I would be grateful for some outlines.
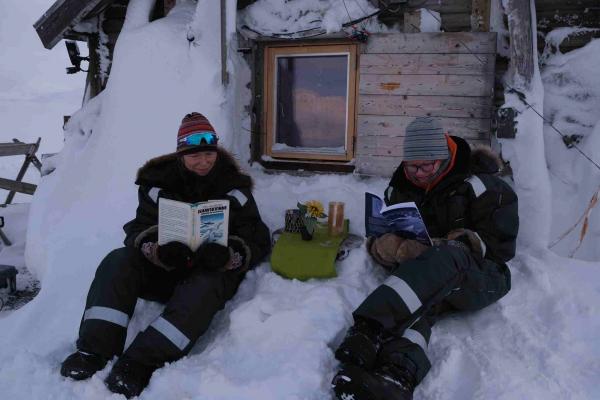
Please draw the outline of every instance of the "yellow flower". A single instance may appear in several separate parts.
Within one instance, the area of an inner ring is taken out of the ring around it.
[[[310,200],[305,203],[307,210],[307,214],[311,216],[312,217],[318,218],[322,218],[324,214],[324,208],[321,202],[317,200]]]

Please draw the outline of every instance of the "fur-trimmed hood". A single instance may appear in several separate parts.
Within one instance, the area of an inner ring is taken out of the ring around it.
[[[217,151],[218,157],[214,167],[207,176],[199,176],[186,169],[180,155],[176,153],[172,153],[157,157],[149,160],[138,170],[136,184],[144,186],[155,187],[175,193],[185,193],[184,197],[197,197],[199,192],[215,195],[225,193],[233,189],[247,188],[252,190],[253,184],[251,177],[241,172],[240,168],[230,153],[218,147]]]
[[[479,173],[494,174],[500,172],[504,168],[504,164],[500,156],[496,153],[487,145],[475,145],[471,150],[470,158],[471,172],[475,174]]]

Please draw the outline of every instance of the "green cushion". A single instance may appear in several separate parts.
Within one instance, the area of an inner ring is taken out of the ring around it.
[[[329,278],[336,277],[335,261],[340,245],[348,235],[348,222],[347,220],[345,230],[342,235],[334,237],[328,235],[327,230],[327,226],[318,224],[315,230],[312,241],[302,241],[300,233],[283,232],[277,241],[272,251],[271,258],[271,266],[273,271],[286,278],[293,279],[305,280],[313,278]]]

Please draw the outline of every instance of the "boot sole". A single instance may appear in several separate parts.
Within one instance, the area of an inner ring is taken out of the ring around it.
[[[362,375],[362,371],[360,368],[353,365],[346,365],[334,378],[332,384],[334,392],[337,398],[341,400],[376,400],[367,390],[361,382],[360,376]]]

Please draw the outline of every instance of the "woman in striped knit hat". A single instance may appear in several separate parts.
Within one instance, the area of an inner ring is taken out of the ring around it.
[[[213,317],[235,293],[247,270],[261,261],[270,250],[270,237],[268,229],[262,221],[252,194],[252,179],[241,172],[233,158],[218,145],[218,136],[207,118],[197,112],[184,116],[178,131],[176,151],[149,161],[138,171],[137,179],[139,202],[135,218],[123,226],[126,234],[123,247],[110,252],[99,265],[89,291],[76,345],[77,350],[65,359],[61,367],[61,375],[77,380],[87,379],[103,368],[114,356],[118,357],[105,381],[111,391],[130,397],[139,395],[147,385],[153,372],[165,363],[177,360],[189,352],[197,340],[208,328]],[[228,247],[213,243],[203,244],[194,252],[184,244],[177,242],[158,245],[158,205],[160,197],[191,203],[209,200],[228,199],[230,203]],[[128,328],[138,297],[165,303],[163,313],[137,336],[123,353]]]

